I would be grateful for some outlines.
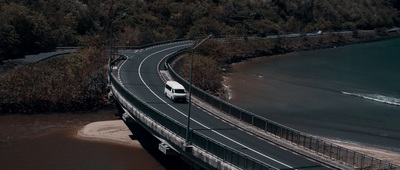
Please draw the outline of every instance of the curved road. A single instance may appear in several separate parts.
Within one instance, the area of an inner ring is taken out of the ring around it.
[[[187,103],[175,103],[165,97],[163,92],[164,84],[158,73],[158,63],[167,55],[174,52],[192,46],[192,41],[184,41],[156,46],[141,50],[130,50],[120,51],[120,54],[126,55],[128,59],[124,61],[118,69],[118,78],[125,87],[131,92],[156,109],[174,119],[186,125],[187,121],[187,113],[188,107]],[[195,131],[199,132],[213,139],[250,156],[269,165],[278,169],[329,169],[322,165],[280,148],[268,142],[240,130],[210,115],[197,107],[192,106],[191,117],[191,128]]]

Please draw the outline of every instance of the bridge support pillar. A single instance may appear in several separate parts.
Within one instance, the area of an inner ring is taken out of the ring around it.
[[[184,152],[189,153],[191,153],[193,150],[193,146],[187,143],[184,143],[182,147],[184,148],[182,148]]]
[[[115,113],[115,116],[119,118],[122,118],[122,116],[125,112],[121,105],[118,103],[117,102],[117,107],[118,111],[119,112]]]
[[[124,122],[129,123],[135,123],[135,120],[130,117],[128,113],[124,112],[123,114],[122,112],[121,118],[122,118]]]
[[[168,144],[161,142],[158,147],[159,150],[166,155],[170,155],[174,156],[178,155],[178,153],[168,146]]]

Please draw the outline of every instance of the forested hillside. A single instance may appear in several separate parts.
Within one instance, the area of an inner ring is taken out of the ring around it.
[[[313,32],[319,30],[325,31],[388,28],[400,25],[400,17],[399,13],[400,5],[399,0],[289,0],[224,0],[203,1],[183,0],[117,0],[66,0],[62,1],[50,0],[0,0],[0,54],[1,60],[19,57],[29,54],[50,50],[57,46],[77,46],[81,45],[82,40],[90,36],[97,36],[108,41],[110,34],[110,22],[124,13],[128,13],[126,17],[117,23],[117,39],[118,45],[138,45],[163,40],[204,35],[211,33],[217,35],[231,35],[256,34],[261,36],[291,32]]]
[[[108,55],[106,51],[110,43],[110,23],[125,13],[128,15],[116,23],[116,45],[141,45],[158,41],[212,34],[217,36],[226,35],[226,41],[209,40],[197,49],[194,55],[193,84],[213,94],[220,95],[224,92],[221,87],[222,73],[221,68],[228,68],[228,64],[255,57],[271,55],[294,51],[323,48],[363,41],[368,41],[390,36],[363,35],[357,31],[362,29],[375,30],[382,33],[387,29],[400,26],[400,0],[279,0],[227,0],[223,1],[163,0],[67,0],[63,1],[53,0],[0,0],[0,65],[12,59],[35,53],[54,50],[56,46],[80,46],[78,54],[73,54],[66,57],[47,60],[35,65],[22,65],[15,69],[0,73],[0,113],[25,113],[88,110],[93,110],[113,106],[113,103],[107,100],[107,83],[106,76]],[[267,39],[255,38],[239,41],[236,37],[246,35],[264,36],[274,34],[317,32],[319,30],[326,32],[342,30],[354,31],[352,35],[328,34],[316,37],[308,37]],[[190,52],[182,55],[176,67],[180,74],[188,78]]]

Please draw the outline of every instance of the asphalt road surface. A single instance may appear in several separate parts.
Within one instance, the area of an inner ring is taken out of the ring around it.
[[[187,119],[188,103],[177,103],[173,102],[166,97],[163,92],[164,88],[164,83],[160,77],[157,69],[159,61],[168,54],[191,46],[192,42],[186,41],[156,46],[141,50],[129,50],[121,51],[119,53],[128,57],[121,65],[118,70],[118,76],[123,85],[131,92],[156,109],[183,124],[187,125]],[[191,110],[191,123],[190,127],[194,130],[215,140],[237,150],[238,151],[278,169],[330,169],[324,166],[286,150],[278,147],[268,142],[240,130],[218,119],[196,107],[192,105]]]

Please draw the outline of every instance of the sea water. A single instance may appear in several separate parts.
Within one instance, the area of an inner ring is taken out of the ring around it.
[[[334,48],[312,51],[297,52],[288,54],[254,59],[250,61],[234,64],[232,73],[225,74],[225,85],[229,87],[231,96],[228,101],[232,103],[266,118],[310,134],[328,138],[400,152],[400,38],[376,42],[366,43]]]

